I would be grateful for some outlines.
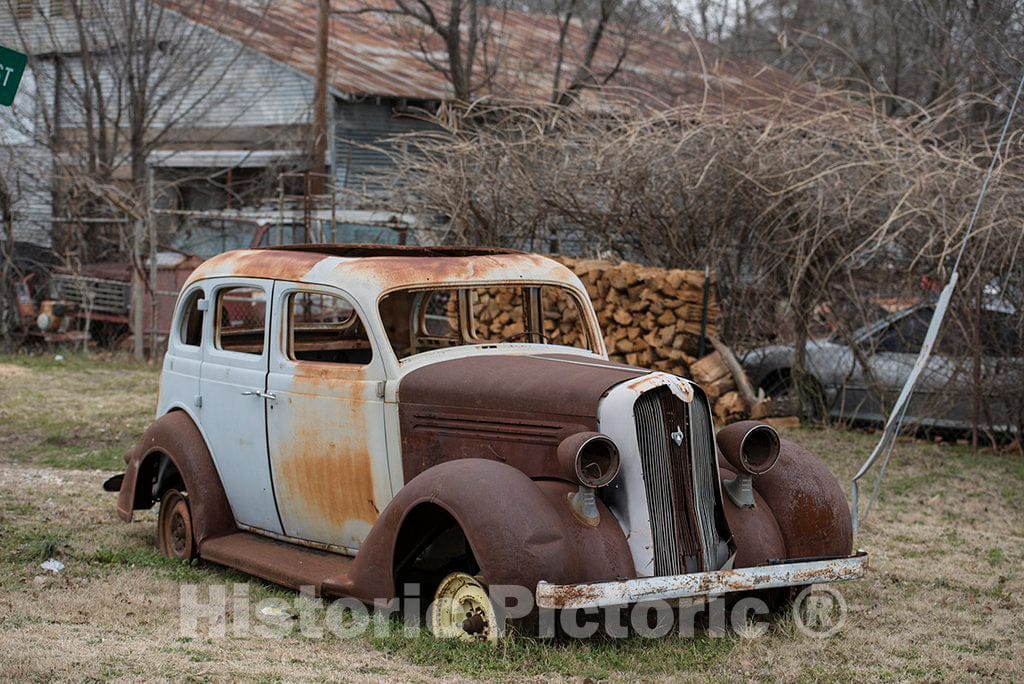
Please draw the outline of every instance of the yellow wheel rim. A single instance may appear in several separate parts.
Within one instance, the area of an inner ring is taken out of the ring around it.
[[[477,579],[465,573],[451,573],[444,578],[435,592],[431,613],[430,626],[435,637],[445,639],[458,639],[466,641],[495,641],[498,637],[497,621],[492,604],[485,588]]]

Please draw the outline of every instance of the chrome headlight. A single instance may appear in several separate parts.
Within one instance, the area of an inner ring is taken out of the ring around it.
[[[574,480],[587,487],[596,488],[606,486],[618,475],[620,464],[619,452],[613,441],[605,435],[595,432],[581,432],[565,438],[558,446],[558,458],[561,469],[567,479]]]

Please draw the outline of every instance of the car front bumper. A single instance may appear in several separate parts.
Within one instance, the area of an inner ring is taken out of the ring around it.
[[[802,559],[770,565],[669,576],[640,578],[621,581],[562,585],[557,585],[542,581],[538,583],[535,595],[538,607],[553,609],[576,609],[623,605],[647,601],[683,599],[710,599],[729,593],[843,581],[862,578],[867,568],[867,552],[859,551],[853,556],[827,559]]]

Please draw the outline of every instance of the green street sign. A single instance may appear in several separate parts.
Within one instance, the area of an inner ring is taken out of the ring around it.
[[[0,106],[11,106],[18,90],[27,61],[27,55],[0,46]]]

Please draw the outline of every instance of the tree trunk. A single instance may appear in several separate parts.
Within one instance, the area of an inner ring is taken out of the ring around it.
[[[133,351],[134,358],[139,361],[144,361],[144,303],[143,260],[144,222],[140,219],[135,219],[132,244],[132,316]]]

